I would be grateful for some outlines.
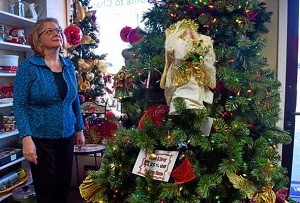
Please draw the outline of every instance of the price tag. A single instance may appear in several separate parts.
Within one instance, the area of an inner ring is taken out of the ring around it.
[[[142,149],[141,149],[133,169],[132,173],[142,176],[146,176],[145,175],[147,172],[152,174],[154,180],[159,180],[163,181],[168,182],[170,176],[172,171],[179,152],[177,151],[170,151],[156,150],[155,152],[155,156],[152,152],[151,154],[146,152],[146,150]]]
[[[10,156],[11,161],[12,161],[16,160],[17,156],[18,155],[14,154]]]

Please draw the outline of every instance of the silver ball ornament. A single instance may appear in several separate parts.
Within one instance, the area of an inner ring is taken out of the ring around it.
[[[90,72],[89,71],[86,75],[86,79],[89,81],[92,81],[93,80],[95,76],[94,73]]]

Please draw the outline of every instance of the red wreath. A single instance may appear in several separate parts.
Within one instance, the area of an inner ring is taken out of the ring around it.
[[[141,119],[140,119],[138,123],[138,127],[137,127],[139,131],[142,130],[145,120],[145,119],[149,119],[153,122],[155,126],[159,127],[161,125],[165,118],[165,116],[168,112],[169,111],[169,107],[166,105],[156,105],[151,107],[146,111],[145,111]]]

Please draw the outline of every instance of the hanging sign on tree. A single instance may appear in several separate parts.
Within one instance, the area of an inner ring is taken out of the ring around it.
[[[141,149],[133,169],[131,173],[137,174],[135,175],[145,176],[146,173],[150,173],[153,177],[153,179],[168,182],[172,171],[179,152],[177,151],[169,151],[157,150],[153,153],[148,153],[145,149]]]

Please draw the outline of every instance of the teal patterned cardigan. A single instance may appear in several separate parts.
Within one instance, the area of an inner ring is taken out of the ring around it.
[[[80,106],[77,87],[77,83],[74,66],[72,62],[64,57],[60,57],[63,68],[62,73],[67,85],[67,93],[65,99],[61,100],[55,81],[52,71],[46,65],[43,57],[41,56],[34,55],[23,61],[20,65],[15,78],[13,94],[14,94],[13,105],[14,114],[19,132],[19,136],[21,139],[25,136],[30,136],[38,138],[57,139],[72,136],[74,133],[84,129],[84,125],[82,115],[80,110]]]

